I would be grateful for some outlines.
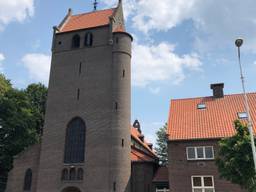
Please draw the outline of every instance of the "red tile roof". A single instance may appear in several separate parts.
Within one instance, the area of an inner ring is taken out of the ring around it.
[[[76,15],[72,15],[68,17],[66,22],[64,24],[60,29],[59,32],[68,32],[83,29],[92,28],[102,26],[109,25],[109,17],[113,15],[115,11],[115,9],[109,9],[105,10],[95,11],[93,12]]]
[[[156,161],[156,157],[153,157],[139,150],[132,146],[131,149],[131,160],[134,161],[139,162],[137,161],[142,162],[154,162]]]
[[[137,129],[132,127],[131,130],[131,137],[133,138],[145,148],[149,153],[150,154],[156,157],[156,155],[152,149],[147,145],[149,144],[145,139],[143,143],[139,137],[141,134]]]
[[[165,167],[159,167],[153,179],[153,182],[167,182],[169,181],[168,176],[168,169],[165,165]]]
[[[227,95],[222,98],[214,99],[216,98],[210,97],[193,98],[185,99],[176,99],[171,101],[168,124],[168,130],[169,140],[184,140],[201,139],[218,138],[229,137],[235,134],[235,130],[233,124],[234,120],[238,119],[237,112],[245,112],[243,98],[243,94],[235,94],[233,95]],[[256,92],[248,94],[249,105],[251,110],[251,114],[254,126],[254,131],[256,131]],[[206,109],[197,109],[197,105],[203,102],[206,106]]]

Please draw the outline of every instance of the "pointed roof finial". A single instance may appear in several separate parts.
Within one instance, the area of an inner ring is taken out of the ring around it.
[[[98,10],[97,9],[97,7],[98,3],[97,0],[95,0],[93,4],[94,6],[94,11]]]

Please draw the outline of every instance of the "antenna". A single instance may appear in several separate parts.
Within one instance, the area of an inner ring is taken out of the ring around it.
[[[97,0],[95,0],[93,4],[94,6],[94,11],[98,10],[97,9],[97,7],[98,3]]]

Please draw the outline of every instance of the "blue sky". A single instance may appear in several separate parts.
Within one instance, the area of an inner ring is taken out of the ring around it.
[[[225,94],[238,93],[242,91],[239,77],[239,70],[237,62],[237,51],[234,45],[234,40],[241,35],[245,40],[242,50],[242,60],[246,77],[246,86],[248,91],[255,91],[256,69],[256,0],[250,0],[237,1],[231,0],[189,0],[123,0],[126,19],[127,31],[133,35],[135,40],[133,44],[132,75],[132,120],[137,118],[141,121],[143,131],[149,140],[154,141],[155,131],[166,122],[168,117],[169,103],[172,98],[181,98],[211,95],[210,83],[225,82]],[[51,57],[51,51],[52,27],[59,24],[67,12],[68,8],[73,8],[73,14],[92,11],[93,7],[93,0],[86,1],[78,0],[63,1],[59,0],[12,0],[6,1],[0,0],[0,70],[11,80],[15,87],[24,88],[31,82],[42,82],[47,85],[49,76],[49,69]],[[99,9],[116,6],[118,0],[99,0]]]

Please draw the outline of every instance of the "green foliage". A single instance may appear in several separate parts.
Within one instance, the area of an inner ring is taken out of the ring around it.
[[[4,190],[8,172],[12,167],[13,157],[17,155],[28,147],[40,141],[40,134],[43,126],[45,110],[45,106],[47,95],[47,88],[41,84],[32,84],[28,86],[25,90],[20,90],[12,88],[11,84],[2,74],[0,77],[0,86],[1,90],[0,95],[0,191]]]
[[[0,96],[3,96],[4,93],[11,89],[11,84],[9,80],[5,78],[6,77],[2,74],[0,74]]]
[[[157,138],[156,146],[155,148],[157,156],[158,154],[159,159],[159,163],[162,165],[167,165],[168,163],[167,145],[168,137],[166,133],[167,133],[167,122],[163,127],[159,128],[160,129],[156,132]]]
[[[12,157],[20,152],[30,145],[38,141],[38,136],[35,128],[36,126],[36,121],[33,116],[32,109],[31,105],[25,93],[25,92],[13,89],[5,94],[0,100],[0,117],[1,121],[0,122],[2,127],[0,131],[0,141],[1,145],[0,152],[1,150],[0,161],[0,167],[6,169],[4,170],[9,170],[12,166]]]
[[[216,161],[221,177],[234,183],[239,185],[243,188],[248,190],[250,192],[256,192],[256,177],[253,160],[251,145],[249,132],[247,126],[243,124],[237,120],[235,123],[236,134],[232,137],[223,139],[219,142],[219,147],[220,147]]]
[[[40,84],[32,84],[27,87],[25,91],[25,92],[28,97],[30,103],[32,107],[32,110],[33,116],[37,123],[35,128],[37,129],[38,134],[42,134],[43,125],[44,121],[45,110],[46,106],[47,94],[47,89],[44,85],[39,83]]]

